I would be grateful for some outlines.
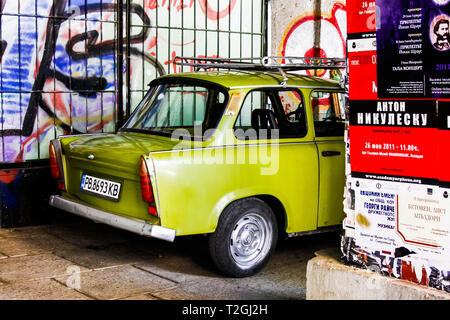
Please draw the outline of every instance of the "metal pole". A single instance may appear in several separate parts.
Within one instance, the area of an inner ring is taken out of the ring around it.
[[[131,69],[130,62],[131,64],[130,54],[131,48],[130,50],[131,45],[130,40],[131,42],[131,0],[126,0],[126,40],[127,38],[126,45],[126,106],[125,121],[130,116],[131,108]]]
[[[264,0],[263,6],[262,23],[261,30],[263,34],[262,35],[262,41],[261,39],[262,47],[262,55],[260,56],[267,56],[268,54],[268,43],[269,43],[268,39],[271,35],[268,34],[269,26],[269,24],[272,22],[268,20],[269,18],[268,12],[269,2],[271,0]]]
[[[117,5],[117,18],[118,26],[117,30],[118,36],[117,54],[118,58],[117,67],[117,74],[118,90],[117,94],[118,98],[117,97],[118,102],[117,106],[118,108],[117,112],[118,116],[116,130],[122,126],[124,122],[123,97],[123,0],[118,0]]]

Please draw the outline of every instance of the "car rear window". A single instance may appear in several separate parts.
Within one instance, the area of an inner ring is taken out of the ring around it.
[[[218,124],[221,118],[228,100],[228,94],[223,88],[202,84],[188,82],[190,83],[162,83],[153,87],[138,106],[135,111],[121,130],[139,131],[167,135],[172,135],[195,138],[209,138]]]

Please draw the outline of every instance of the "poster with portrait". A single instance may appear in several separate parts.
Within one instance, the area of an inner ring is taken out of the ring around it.
[[[376,34],[377,40],[378,65],[377,69],[378,79],[378,98],[422,98],[441,99],[450,97],[450,36],[449,32],[450,18],[450,0],[413,0],[409,1],[395,0],[376,0],[379,15]]]
[[[438,125],[439,131],[438,142],[438,161],[439,183],[442,188],[450,189],[450,167],[449,163],[450,155],[450,100],[446,101],[438,101]],[[450,199],[447,195],[446,199],[450,200]]]
[[[347,40],[348,62],[349,90],[349,100],[370,100],[377,99],[377,87],[376,80],[377,74],[376,61],[377,57],[376,48],[376,12],[375,1],[357,0],[359,1],[350,1],[347,5]]]

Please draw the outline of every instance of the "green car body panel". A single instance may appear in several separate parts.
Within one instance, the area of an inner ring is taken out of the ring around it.
[[[287,88],[300,91],[303,97],[308,130],[305,136],[297,138],[259,139],[241,140],[235,137],[232,130],[246,95],[254,89],[263,88],[281,88],[282,76],[274,73],[197,72],[164,76],[162,80],[179,82],[185,79],[214,83],[226,89],[229,95],[224,112],[212,136],[203,141],[179,139],[147,133],[120,131],[116,134],[98,134],[60,137],[65,188],[61,195],[63,199],[72,200],[93,208],[127,218],[140,220],[174,230],[177,236],[210,233],[215,232],[221,213],[229,204],[239,199],[250,197],[269,198],[281,205],[279,215],[286,233],[312,231],[325,227],[339,224],[343,218],[344,159],[345,151],[343,136],[331,137],[316,137],[310,95],[316,90],[326,90],[330,92],[344,92],[338,83],[309,76],[288,75]],[[118,202],[84,192],[80,188],[81,175],[85,173],[122,184]],[[142,156],[145,160],[150,174],[158,217],[149,215],[147,203],[142,200],[138,165]],[[262,154],[266,156],[250,162],[248,154]],[[335,151],[337,156],[323,157],[322,152]],[[89,154],[95,154],[95,159],[88,159]],[[246,160],[239,161],[239,154]]]

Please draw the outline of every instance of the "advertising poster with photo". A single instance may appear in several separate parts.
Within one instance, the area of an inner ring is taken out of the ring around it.
[[[355,206],[355,237],[357,245],[382,251],[388,255],[394,255],[395,250],[402,247],[407,249],[413,254],[418,254],[420,257],[443,261],[450,259],[450,210],[447,203],[439,198],[439,186],[428,186],[413,184],[386,182],[363,179],[354,179],[355,193],[356,197]]]
[[[359,179],[352,179],[355,190],[355,229],[354,233],[357,245],[369,248],[373,248],[380,251],[384,251],[388,254],[392,254],[396,246],[395,235],[397,207],[398,203],[399,186],[395,185],[378,182],[373,180]]]
[[[377,28],[376,36],[377,40],[378,78],[378,98],[426,98],[441,99],[450,97],[450,36],[449,32],[450,16],[450,0],[377,0],[376,4],[378,9]]]

